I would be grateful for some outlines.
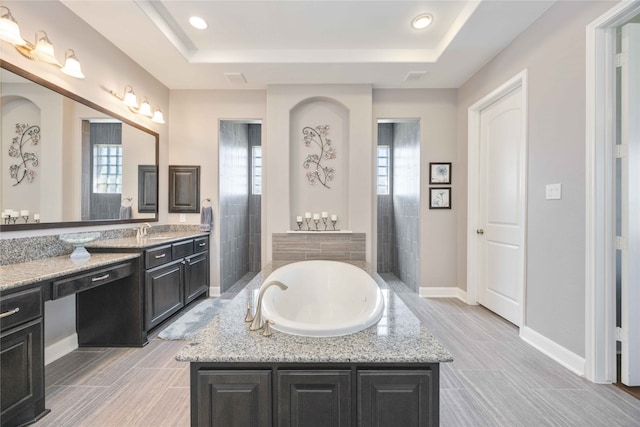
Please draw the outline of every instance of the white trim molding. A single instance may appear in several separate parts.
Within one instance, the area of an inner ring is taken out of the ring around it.
[[[614,208],[615,186],[615,157],[613,152],[615,143],[615,68],[616,28],[640,12],[640,1],[621,1],[586,27],[586,132],[585,187],[586,191],[585,270],[585,377],[595,383],[610,383],[615,381],[616,370],[615,345],[615,215]]]
[[[522,327],[525,321],[526,293],[526,272],[527,266],[526,259],[527,237],[526,231],[527,227],[527,174],[528,156],[528,71],[524,69],[468,108],[468,167],[467,240],[467,303],[473,305],[478,304],[479,300],[478,277],[479,277],[478,250],[475,238],[477,229],[481,228],[478,223],[479,190],[478,186],[480,147],[480,117],[481,111],[517,88],[521,88],[522,96],[522,123],[523,151],[521,185],[520,191],[522,195],[523,203],[521,215],[522,233],[521,237],[522,247],[522,289],[520,289],[522,312],[520,316]]]
[[[468,303],[467,292],[457,287],[419,287],[419,296],[427,298],[457,298],[463,302]]]
[[[210,287],[209,290],[209,296],[212,297],[218,297],[221,295],[220,292],[220,287]]]
[[[525,326],[520,329],[520,338],[532,346],[558,363],[580,376],[584,376],[585,363],[585,359],[528,327]]]

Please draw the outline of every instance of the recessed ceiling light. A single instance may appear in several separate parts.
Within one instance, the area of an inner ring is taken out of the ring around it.
[[[432,23],[433,19],[432,15],[428,14],[422,14],[413,19],[412,23],[412,27],[417,30],[423,29],[427,27]]]
[[[207,29],[208,25],[205,20],[197,16],[194,16],[189,19],[190,24],[194,27],[194,28],[202,30]]]

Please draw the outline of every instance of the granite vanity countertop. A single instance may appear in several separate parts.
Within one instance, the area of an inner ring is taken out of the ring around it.
[[[176,357],[179,361],[226,363],[230,362],[259,363],[281,362],[288,363],[436,363],[453,361],[452,356],[426,329],[395,292],[388,288],[384,282],[377,278],[382,287],[385,300],[385,312],[378,324],[360,332],[344,336],[327,338],[318,338],[290,335],[274,330],[272,337],[263,337],[260,331],[249,331],[248,324],[244,322],[247,304],[253,300],[262,281],[260,273],[240,292],[221,311]]]
[[[0,291],[6,290],[48,280],[52,280],[69,274],[73,274],[99,267],[137,258],[141,255],[138,253],[98,253],[92,255],[87,261],[72,261],[68,255],[56,257],[52,257],[21,263],[2,265],[0,267]]]
[[[145,237],[138,239],[136,236],[120,238],[108,239],[94,241],[86,245],[86,249],[97,248],[126,249],[144,249],[149,247],[156,246],[184,239],[209,235],[209,232],[179,231],[168,231],[164,232],[150,233]]]

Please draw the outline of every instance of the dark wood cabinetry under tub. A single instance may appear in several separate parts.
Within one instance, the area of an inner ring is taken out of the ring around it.
[[[310,364],[221,364],[191,363],[191,371],[191,426],[220,426],[231,427],[248,425],[276,427],[371,427],[420,427],[437,426],[439,422],[439,364],[351,364],[347,365],[337,364],[325,366]]]

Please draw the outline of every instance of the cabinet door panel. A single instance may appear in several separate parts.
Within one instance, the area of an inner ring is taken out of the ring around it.
[[[401,371],[358,371],[358,426],[394,427],[398,426],[411,427],[437,426],[439,415],[438,385],[437,374],[430,370]]]
[[[192,406],[191,426],[250,427],[268,427],[272,426],[271,379],[271,371],[199,371],[197,377],[196,409]]]
[[[43,349],[42,345],[43,327],[42,317],[41,318],[3,333],[0,339],[0,354],[1,386],[0,395],[1,401],[0,406],[1,410],[0,417],[4,422],[16,417],[10,423],[17,425],[29,420],[33,420],[34,415],[44,410],[43,404],[44,394]],[[42,405],[41,409],[27,409],[37,404]],[[21,415],[26,413],[25,418],[21,418]]]
[[[182,274],[183,265],[182,262],[176,262],[152,270],[148,270],[146,274],[145,284],[146,298],[146,308],[147,330],[157,325],[184,306],[184,294]]]
[[[348,427],[352,425],[351,391],[351,371],[279,371],[278,376],[278,426],[283,427]]]
[[[201,253],[201,254],[190,257],[186,259],[185,274],[185,296],[186,300],[185,304],[190,302],[201,294],[206,292],[209,286],[209,262],[208,253]]]

